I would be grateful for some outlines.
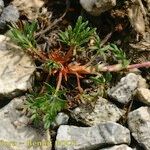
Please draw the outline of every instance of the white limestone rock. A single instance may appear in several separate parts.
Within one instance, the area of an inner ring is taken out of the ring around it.
[[[108,90],[108,95],[115,100],[123,104],[125,104],[129,102],[134,94],[135,91],[138,86],[138,84],[139,80],[138,75],[137,75],[133,73],[129,73],[127,76],[123,77],[119,83],[114,87],[112,87],[112,88]]]
[[[25,98],[26,97],[19,97],[21,98],[16,98],[14,99],[7,105],[0,110],[0,140],[1,144],[0,146],[0,150],[51,150],[51,143],[50,139],[48,139],[47,140],[45,131],[41,131],[30,126],[28,124],[30,120],[25,116],[24,117],[18,109],[20,106],[21,108],[24,102]]]
[[[109,121],[116,122],[123,116],[123,111],[120,110],[116,105],[109,101],[101,97],[99,97],[94,105],[94,107],[90,108],[83,105],[83,106],[78,107],[74,109],[72,114],[73,118],[74,118],[90,126],[97,125],[100,123]]]
[[[138,80],[139,78],[138,84],[138,88],[149,88],[149,86],[146,82],[146,79],[144,78],[140,75],[138,75]]]
[[[150,106],[150,90],[145,88],[138,88],[136,93],[138,100],[149,106]]]
[[[35,65],[30,57],[25,54],[21,49],[13,48],[9,45],[11,43],[7,37],[3,35],[0,35],[0,46],[1,44],[0,51],[0,60],[1,58],[0,65],[0,99],[2,99],[4,97],[10,98],[10,99],[17,96],[26,91],[32,88],[33,80],[34,79]]]
[[[118,144],[130,144],[130,131],[126,128],[122,126],[119,124],[111,122],[106,122],[108,123],[102,123],[96,126],[90,127],[80,127],[64,125],[60,126],[58,130],[55,145],[55,150],[89,150],[101,148],[103,146],[111,144],[113,145]]]
[[[85,10],[90,14],[94,16],[98,16],[102,13],[109,10],[115,6],[116,4],[116,0],[80,0],[80,3]]]
[[[61,125],[66,125],[68,123],[69,117],[68,115],[62,112],[58,113],[58,114],[55,119],[55,120],[52,124],[53,129],[54,128],[57,127]]]
[[[150,150],[150,107],[140,107],[140,108],[133,111],[129,113],[128,118],[128,125],[133,137],[135,138],[135,139],[140,145],[141,146],[146,150]]]

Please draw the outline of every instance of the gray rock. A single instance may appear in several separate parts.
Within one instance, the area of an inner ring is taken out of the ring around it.
[[[35,71],[35,66],[31,58],[25,54],[24,53],[21,49],[13,48],[9,45],[11,44],[10,40],[6,36],[0,35],[0,46],[1,44],[0,51],[0,59],[1,57],[0,65],[0,99],[2,99],[4,97],[12,98],[18,95],[22,94],[22,92],[24,92],[32,88],[33,80],[33,75]]]
[[[102,122],[113,121],[111,122],[116,122],[120,119],[123,114],[123,113],[116,105],[101,97],[99,97],[94,105],[94,108],[90,108],[85,105],[84,107],[84,105],[76,108],[77,109],[74,109],[72,115],[75,119],[79,120],[84,123],[91,126],[93,125],[97,125]]]
[[[150,106],[150,90],[145,88],[138,88],[136,94],[137,97],[139,101],[143,102],[145,104]]]
[[[108,90],[108,95],[115,100],[123,104],[124,104],[128,103],[131,99],[138,85],[138,81],[139,81],[138,75],[137,75],[133,73],[129,73],[127,76],[123,77],[119,83],[114,87],[112,87],[112,88]]]
[[[138,88],[149,88],[149,85],[147,84],[145,79],[140,75],[138,75],[138,80],[139,78],[138,84]]]
[[[52,124],[53,127],[56,127],[62,125],[66,125],[68,123],[69,117],[67,114],[61,112],[60,114],[59,112],[55,120]]]
[[[2,0],[0,0],[0,15],[2,13],[4,6],[4,1]]]
[[[118,145],[106,148],[100,149],[98,150],[132,150],[132,148],[124,144],[120,145]]]
[[[50,139],[47,139],[45,135],[46,135],[45,131],[41,131],[33,128],[28,125],[29,121],[29,120],[27,117],[23,116],[21,112],[18,108],[22,107],[23,103],[24,103],[25,97],[19,97],[21,98],[16,98],[14,99],[7,105],[0,110],[0,123],[1,121],[0,130],[0,141],[1,145],[0,146],[0,150],[44,150],[51,150],[51,143]]]
[[[55,150],[91,150],[96,149],[109,144],[130,144],[130,133],[128,129],[116,123],[110,122],[106,122],[108,123],[102,123],[96,126],[90,127],[80,127],[64,125],[60,126],[57,133],[56,141],[55,146]]]
[[[129,128],[132,134],[132,135],[139,144],[146,150],[150,150],[150,107],[142,107],[138,109],[133,111],[134,112],[130,112],[128,116],[128,122]]]
[[[96,16],[97,16],[106,11],[107,11],[112,8],[116,5],[116,0],[80,0],[80,3],[85,10],[90,14]]]
[[[4,28],[6,23],[9,22],[16,22],[17,21],[19,17],[19,13],[18,9],[14,6],[12,5],[8,5],[10,6],[5,7],[2,12],[0,19],[0,28]]]

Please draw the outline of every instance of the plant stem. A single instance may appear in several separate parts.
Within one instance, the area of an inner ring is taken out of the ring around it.
[[[54,96],[55,95],[56,95],[60,88],[62,80],[62,72],[60,71],[59,73],[58,80],[55,92]]]
[[[47,60],[47,59],[43,54],[39,53],[37,49],[33,48],[32,49],[36,55],[40,57],[42,60],[43,61]]]
[[[45,84],[44,84],[41,89],[40,94],[42,94],[45,90],[46,89]],[[47,79],[46,77],[45,83],[49,83],[48,82],[50,78],[50,74],[48,74]]]
[[[128,69],[139,68],[146,67],[144,68],[149,68],[150,66],[150,61],[146,62],[145,62],[138,64],[129,65],[127,68]]]
[[[110,32],[110,33],[106,35],[106,36],[101,42],[100,47],[102,47],[112,36],[113,32]]]
[[[150,61],[146,62],[144,62],[142,63],[129,65],[125,67],[121,64],[119,64],[108,66],[101,66],[101,65],[97,67],[97,71],[104,72],[115,72],[123,70],[124,70],[128,69],[126,70],[137,68],[144,68],[142,67],[147,68],[149,68],[150,66]]]

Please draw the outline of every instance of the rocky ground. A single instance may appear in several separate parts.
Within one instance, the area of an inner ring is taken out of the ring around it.
[[[68,13],[60,23],[60,28],[58,24],[52,29],[49,35],[49,47],[55,46],[55,37],[57,40],[57,29],[63,29],[69,24],[74,24],[76,18],[80,15],[85,16],[93,26],[96,26],[102,38],[109,34],[111,37],[105,42],[112,42],[117,44],[124,49],[132,63],[150,62],[150,0],[129,0],[125,1],[107,0],[81,0],[77,2],[73,0],[67,1],[53,1],[31,0],[19,0],[6,1],[0,0],[0,56],[1,60],[0,65],[0,125],[0,150],[75,150],[150,150],[150,91],[149,87],[150,79],[150,71],[148,67],[144,67],[140,69],[134,69],[123,72],[113,74],[113,81],[109,85],[103,96],[99,95],[90,100],[90,97],[85,97],[77,104],[67,110],[58,113],[49,130],[45,130],[42,126],[34,126],[26,112],[26,108],[24,107],[24,103],[27,99],[26,94],[31,92],[36,87],[36,83],[41,81],[37,69],[34,59],[21,50],[19,46],[15,45],[7,35],[8,29],[8,25],[13,22],[17,22],[22,19],[30,21],[36,19],[40,16],[45,16],[44,11],[56,21],[55,18],[60,17],[59,11],[61,15],[65,9],[64,3],[71,2],[71,6]],[[93,91],[86,92],[92,95]],[[50,27],[51,23],[45,22]],[[70,96],[74,91],[72,89]]]

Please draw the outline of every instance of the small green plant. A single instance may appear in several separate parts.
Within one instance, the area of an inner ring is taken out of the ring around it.
[[[94,42],[94,44],[88,48],[92,51],[96,51],[96,55],[101,55],[105,57],[105,52],[107,52],[109,50],[110,46],[110,45],[103,46],[101,45],[101,41],[98,35],[96,33],[94,37],[93,36],[94,40],[93,38]]]
[[[110,48],[109,48],[112,52],[116,59],[118,61],[125,67],[129,65],[130,63],[130,62],[127,58],[125,52],[123,52],[123,50],[118,48],[115,44],[110,44]]]
[[[100,97],[100,93],[98,89],[93,90],[95,91],[92,91],[88,92],[90,91],[85,91],[79,95],[79,97],[82,103],[87,103],[91,104],[91,103],[96,101],[98,97],[99,95]]]
[[[37,58],[42,61],[42,62],[46,60],[46,58],[43,54],[39,52],[37,48],[37,44],[36,40],[34,36],[35,31],[36,33],[37,27],[37,22],[33,21],[34,22],[28,23],[29,22],[24,23],[22,28],[20,28],[16,25],[18,24],[11,24],[13,25],[9,26],[10,30],[8,33],[8,35],[12,40],[15,43],[19,46],[27,53],[33,56],[34,58],[36,55],[36,59]]]
[[[40,61],[44,75],[48,75],[45,81],[47,86],[42,87],[39,94],[30,94],[26,103],[28,109],[31,114],[31,118],[35,124],[41,122],[47,130],[51,125],[51,124],[55,119],[57,113],[64,109],[66,105],[65,97],[69,96],[65,92],[60,90],[61,88],[70,87],[65,85],[61,86],[63,84],[62,80],[65,80],[67,82],[69,75],[76,76],[78,90],[82,93],[81,100],[84,99],[93,100],[99,95],[103,96],[106,92],[106,87],[110,82],[112,77],[110,73],[106,72],[115,72],[120,71],[126,69],[139,68],[145,66],[150,66],[150,62],[139,64],[129,65],[129,60],[127,60],[125,53],[114,44],[104,45],[105,42],[102,43],[99,37],[96,33],[96,29],[94,28],[88,27],[88,21],[84,22],[81,16],[77,19],[74,29],[71,25],[64,31],[60,31],[59,37],[61,42],[68,46],[64,48],[61,44],[61,48],[57,49],[47,52],[38,50],[38,44],[34,38],[34,34],[37,29],[37,22],[25,23],[21,29],[16,25],[10,26],[10,30],[9,34],[12,40],[26,52],[35,58],[35,59]],[[80,79],[86,77],[84,76],[90,75],[94,83],[91,87],[90,92],[92,92],[93,88],[97,88],[96,93],[88,95],[90,94],[85,89],[83,90],[80,84]],[[93,65],[93,61],[100,56],[107,57],[107,53],[112,55],[116,61],[120,62],[118,64],[109,66],[105,64],[108,63],[106,59],[100,63],[100,61],[96,62],[96,65]],[[50,80],[52,74],[56,79],[56,88],[51,86],[47,84]],[[85,57],[89,57],[86,60],[82,59],[82,52],[85,54]],[[89,46],[92,38],[94,39],[93,45]],[[75,52],[80,49],[81,55],[79,59],[79,53]],[[81,51],[82,47],[86,51]]]
[[[88,21],[84,22],[82,17],[80,16],[79,16],[76,23],[74,28],[71,27],[73,26],[68,26],[68,28],[63,32],[62,30],[59,35],[60,37],[60,41],[65,44],[71,47],[78,47],[82,46],[89,41],[90,37],[94,35],[96,30],[97,29],[88,27]]]
[[[55,68],[56,70],[61,68],[60,64],[59,64],[54,61],[49,59],[49,60],[46,61],[43,65],[44,70],[48,70],[48,71],[50,75]]]
[[[54,121],[57,114],[59,112],[64,109],[66,105],[66,101],[63,99],[64,93],[63,91],[57,91],[51,86],[47,84],[47,88],[46,92],[42,93],[43,94],[28,95],[28,98],[26,102],[26,105],[28,109],[31,114],[31,118],[36,125],[42,121],[45,129],[48,129],[53,121]]]
[[[112,74],[108,72],[109,73],[102,74],[104,75],[101,74],[94,77],[93,76],[89,78],[94,82],[95,85],[106,84],[110,82],[111,82],[112,76]]]
[[[91,64],[94,60],[95,60],[97,56],[101,56],[105,59],[103,60],[106,60],[106,53],[110,50],[111,46],[109,45],[105,45],[107,46],[102,45],[101,42],[100,38],[96,33],[95,36],[93,36],[94,43],[93,44],[89,46],[89,50],[92,52],[96,52],[95,53],[93,57],[90,61]]]
[[[23,27],[23,29],[20,29],[16,24],[12,24],[12,26],[10,26],[10,30],[9,35],[14,42],[19,46],[24,49],[27,49],[36,48],[36,41],[34,37],[34,34],[37,29],[37,23],[35,22],[30,23],[32,24],[28,23],[25,23]]]
[[[117,45],[113,44],[109,44],[104,46],[104,45],[101,44],[101,41],[98,35],[97,34],[94,38],[94,44],[88,48],[91,49],[89,50],[96,52],[96,53],[92,59],[92,61],[98,56],[103,56],[103,57],[106,61],[106,53],[108,52],[112,52],[113,55],[115,59],[116,60],[120,63],[125,67],[128,65],[129,65],[130,62],[127,58],[125,52],[123,52],[123,50],[118,48]]]

